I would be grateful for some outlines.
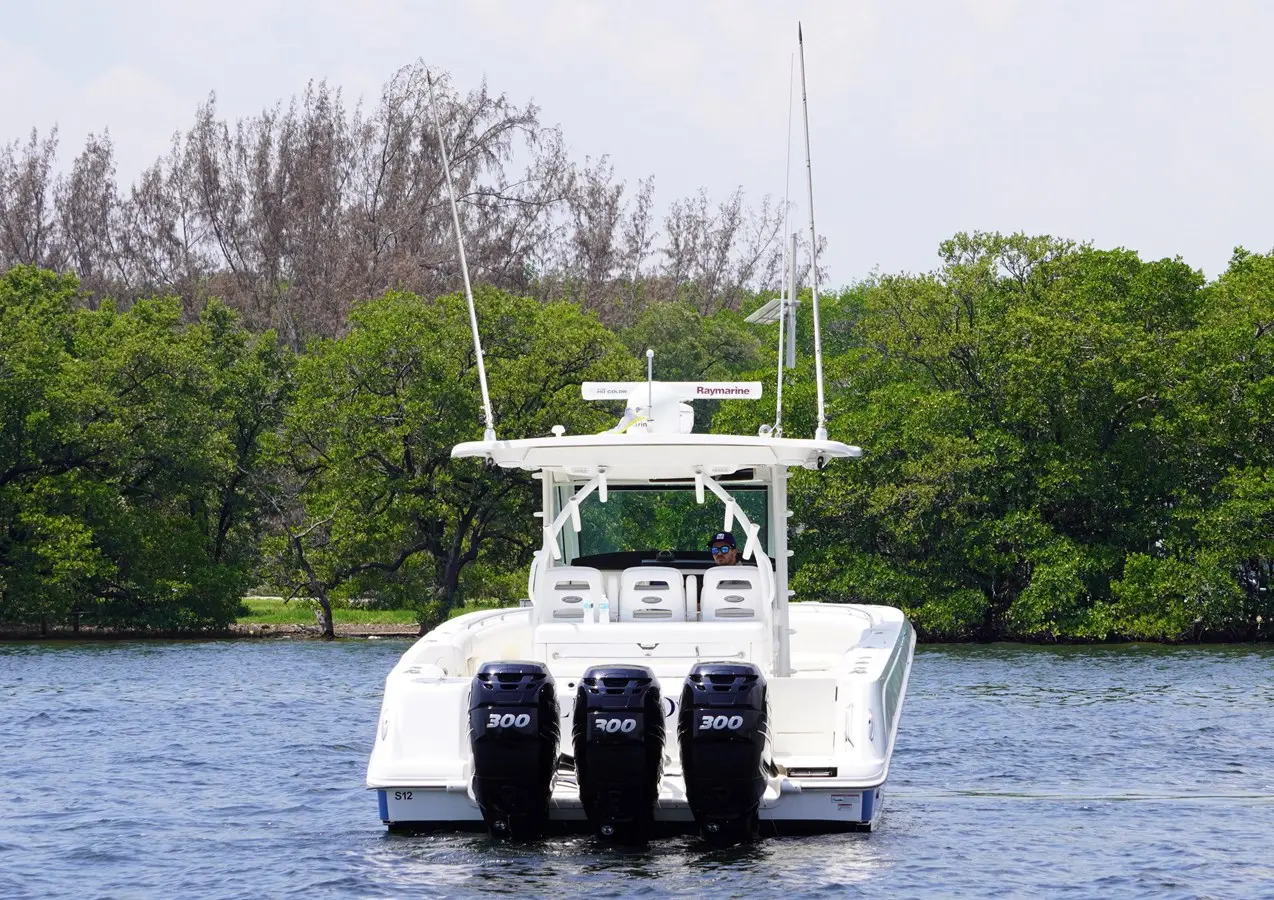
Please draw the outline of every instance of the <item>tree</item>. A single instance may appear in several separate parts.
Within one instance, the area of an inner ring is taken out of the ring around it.
[[[53,172],[58,142],[56,127],[42,141],[37,130],[33,128],[20,156],[17,141],[0,147],[0,271],[19,265],[58,267],[63,261],[55,223],[53,204],[54,183]]]
[[[1219,439],[1231,461],[1250,456],[1235,433],[1221,437],[1207,420],[1221,396],[1260,397],[1259,390],[1235,392],[1238,378],[1217,368],[1216,347],[1235,360],[1249,360],[1255,318],[1247,315],[1247,348],[1232,343],[1237,332],[1223,324],[1227,342],[1200,331],[1209,311],[1201,275],[1178,260],[1143,261],[1127,250],[1103,251],[1050,238],[962,233],[942,246],[943,268],[932,275],[879,277],[852,306],[854,336],[827,363],[830,435],[865,447],[865,458],[815,475],[795,473],[792,484],[798,566],[794,582],[797,592],[833,599],[892,603],[907,609],[925,635],[942,638],[1178,638],[1241,631],[1245,614],[1235,573],[1238,547],[1219,568],[1211,560],[1223,558],[1199,542],[1195,522],[1217,523],[1219,497],[1239,494],[1201,454],[1182,449]],[[795,403],[788,428],[808,433],[812,401],[808,368],[797,371],[786,392]],[[1260,501],[1262,480],[1245,481],[1242,521]],[[738,420],[747,414],[728,405],[723,414]],[[1244,536],[1242,553],[1261,555]],[[1264,362],[1245,373],[1256,378]]]
[[[58,180],[54,192],[58,231],[64,244],[69,266],[78,276],[82,290],[88,295],[91,304],[98,302],[116,286],[132,293],[132,275],[122,256],[123,223],[120,218],[122,205],[115,180],[113,145],[108,134],[100,138],[90,134],[84,150],[73,162],[69,177]]]
[[[1256,624],[1274,615],[1274,432],[1268,411],[1274,407],[1274,255],[1252,254],[1239,247],[1224,274],[1203,291],[1197,326],[1185,341],[1180,365],[1182,376],[1172,398],[1178,412],[1169,434],[1182,462],[1177,495],[1172,508],[1172,527],[1159,552],[1140,557],[1135,572],[1124,576],[1123,594],[1133,596],[1133,588],[1150,602],[1182,608],[1190,628],[1224,636],[1248,636],[1258,631]]]
[[[82,399],[66,385],[66,370],[73,364],[73,308],[78,288],[75,279],[28,267],[14,267],[0,281],[0,620],[47,623],[64,619],[85,590],[107,565],[70,497],[76,486],[76,471],[95,461],[93,449],[78,443],[86,417]]]
[[[356,307],[347,337],[315,342],[298,366],[296,398],[277,452],[287,465],[303,514],[288,523],[273,545],[283,582],[319,601],[326,635],[332,636],[331,601],[371,593],[415,606],[423,629],[455,606],[462,573],[482,555],[509,565],[526,562],[539,537],[531,513],[536,504],[536,487],[528,472],[487,467],[479,461],[450,459],[452,445],[482,436],[481,407],[466,305],[459,295],[426,300],[405,292],[392,292]],[[596,430],[610,424],[605,411],[581,401],[579,382],[635,375],[635,362],[594,318],[563,302],[547,305],[484,288],[477,297],[493,410],[502,437],[542,436],[558,423],[573,431]]]
[[[372,105],[348,108],[339,89],[324,82],[311,83],[301,96],[233,122],[219,116],[215,95],[197,108],[193,124],[126,192],[119,191],[110,136],[91,136],[65,176],[57,176],[57,132],[0,147],[0,266],[34,264],[77,273],[88,306],[110,295],[124,307],[136,297],[179,295],[192,321],[212,296],[224,299],[254,330],[275,329],[295,352],[312,336],[340,337],[354,300],[401,288],[432,297],[460,287],[435,114],[448,147],[469,262],[476,280],[543,300],[568,297],[615,327],[630,324],[645,304],[683,299],[705,313],[738,309],[751,290],[774,287],[783,250],[778,233],[784,214],[768,197],[750,206],[739,189],[718,204],[703,194],[671,203],[661,237],[654,217],[653,178],[640,179],[631,195],[605,158],[573,164],[559,129],[542,125],[534,103],[519,103],[482,85],[461,93],[443,72],[432,71],[438,102],[432,106],[423,62],[399,69]]]
[[[277,422],[284,396],[286,363],[270,335],[250,336],[227,308],[213,304],[195,326],[181,326],[181,304],[173,299],[144,301],[121,313],[107,300],[95,311],[74,308],[78,287],[74,279],[19,266],[0,280],[4,380],[0,395],[4,424],[0,466],[0,560],[4,581],[0,617],[22,622],[87,621],[110,626],[173,629],[223,627],[233,619],[257,563],[256,506],[247,482],[254,476],[261,436]]]

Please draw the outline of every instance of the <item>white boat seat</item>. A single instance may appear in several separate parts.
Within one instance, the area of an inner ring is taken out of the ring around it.
[[[745,621],[762,619],[764,613],[760,580],[762,576],[759,568],[751,566],[718,566],[704,572],[703,585],[700,591],[700,612],[702,621]]]
[[[680,571],[670,567],[640,566],[626,569],[622,572],[620,582],[619,621],[686,621],[686,605],[684,577]]]
[[[602,573],[597,568],[577,566],[566,566],[544,570],[537,600],[541,613],[541,622],[584,622],[586,617],[585,606],[589,608],[589,621],[593,618],[591,610],[596,609],[605,593]]]

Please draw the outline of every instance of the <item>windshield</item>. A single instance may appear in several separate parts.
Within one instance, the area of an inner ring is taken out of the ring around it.
[[[720,499],[709,492],[702,505],[697,503],[694,488],[637,488],[613,486],[608,490],[608,503],[602,504],[595,492],[585,499],[580,510],[582,528],[578,536],[579,555],[584,556],[634,550],[706,550],[714,533],[722,530],[724,507]],[[752,522],[759,525],[762,546],[768,550],[768,496],[765,486],[731,487],[730,492],[738,505]],[[746,537],[740,524],[736,523],[733,529],[741,550]]]

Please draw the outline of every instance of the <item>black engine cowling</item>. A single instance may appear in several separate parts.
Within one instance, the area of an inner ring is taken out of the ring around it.
[[[649,668],[631,665],[601,665],[588,668],[578,684],[574,711],[573,738],[576,770],[582,804],[591,827],[601,839],[631,842],[646,840],[650,830],[662,767],[665,728],[659,684]]]
[[[553,677],[543,663],[525,661],[496,661],[482,664],[472,682],[470,702],[470,736],[474,762],[473,791],[491,835],[530,839],[541,833],[547,820],[553,777],[557,764],[560,724]]]
[[[688,804],[703,836],[714,839],[743,839],[756,832],[759,804],[767,783],[763,767],[767,727],[767,687],[759,667],[749,663],[704,662],[694,665],[684,683],[678,721],[678,733]]]

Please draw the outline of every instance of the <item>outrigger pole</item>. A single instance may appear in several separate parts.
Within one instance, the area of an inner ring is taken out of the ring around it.
[[[809,200],[811,246],[810,251],[811,256],[812,302],[818,417],[815,440],[826,440],[828,436],[826,425],[822,362],[818,288],[817,235],[815,231],[809,129],[808,107],[802,30],[798,22],[798,43],[800,58],[805,143]]]
[[[457,244],[475,351],[485,417],[484,440],[490,442],[497,440],[494,425],[494,418],[490,400],[485,370],[483,349],[481,344],[476,312],[458,214],[458,208],[451,176],[449,160],[437,107],[432,78],[427,70],[426,75],[431,107],[438,137]]]

